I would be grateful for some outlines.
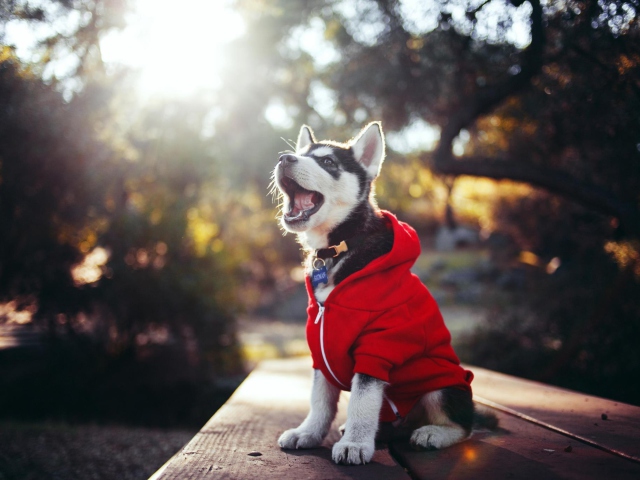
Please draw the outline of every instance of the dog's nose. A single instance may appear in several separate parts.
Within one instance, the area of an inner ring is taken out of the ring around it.
[[[298,160],[296,156],[291,154],[284,154],[279,157],[279,162],[280,162],[285,165],[297,162]]]

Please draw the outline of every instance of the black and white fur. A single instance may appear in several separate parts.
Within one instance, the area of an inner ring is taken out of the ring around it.
[[[328,141],[317,142],[310,127],[303,126],[299,133],[295,153],[282,154],[274,171],[275,184],[282,194],[281,223],[286,230],[297,233],[299,242],[307,253],[306,266],[310,271],[315,250],[339,244],[342,240],[364,235],[366,239],[340,257],[338,261],[326,260],[329,282],[314,288],[315,299],[322,304],[336,285],[378,257],[388,252],[393,244],[393,234],[386,226],[378,211],[373,192],[373,182],[378,175],[385,155],[384,137],[379,123],[375,122],[365,127],[356,138],[345,144]],[[470,435],[474,418],[474,408],[470,393],[459,390],[447,388],[425,394],[403,421],[390,435],[409,434],[412,445],[423,449],[444,448],[459,442]],[[369,375],[355,374],[351,387],[351,394],[343,437],[333,446],[332,457],[337,464],[366,464],[372,459],[386,383]],[[277,441],[283,449],[313,448],[321,445],[337,412],[339,389],[329,382],[319,370],[314,370],[310,412],[299,427],[285,431]]]

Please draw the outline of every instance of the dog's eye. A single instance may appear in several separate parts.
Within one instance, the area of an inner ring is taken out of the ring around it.
[[[334,160],[330,157],[324,157],[322,160],[323,164],[327,166],[334,166],[335,164]]]

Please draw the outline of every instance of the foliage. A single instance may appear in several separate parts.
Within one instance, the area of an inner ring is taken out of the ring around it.
[[[234,314],[260,304],[263,288],[276,282],[290,284],[289,269],[279,264],[282,239],[265,192],[274,158],[258,149],[239,151],[244,143],[272,144],[274,150],[287,147],[273,131],[247,119],[261,115],[264,103],[238,102],[238,95],[195,94],[190,98],[139,103],[125,71],[107,75],[99,57],[99,38],[108,30],[122,26],[124,2],[52,2],[39,8],[20,1],[3,4],[2,22],[18,18],[35,23],[66,23],[72,26],[62,33],[53,29],[40,47],[40,61],[22,66],[9,46],[3,49],[6,112],[2,161],[4,227],[16,237],[6,236],[0,273],[2,300],[19,300],[18,307],[34,310],[37,323],[60,335],[89,334],[108,354],[116,357],[141,356],[154,342],[178,342],[189,351],[190,368],[199,363],[205,373],[233,373],[242,369],[235,347]],[[79,64],[62,78],[49,77],[46,68],[70,53]],[[211,131],[213,110],[223,112],[215,139]],[[263,164],[265,168],[251,168],[247,179],[247,160]],[[297,251],[289,249],[289,264],[298,262]],[[231,134],[240,125],[248,125],[243,136]],[[217,140],[228,132],[229,143]],[[42,156],[42,151],[54,152],[58,155]],[[32,199],[34,188],[42,195]]]
[[[640,325],[638,321],[640,278],[637,258],[627,256],[632,250],[612,241],[609,248],[626,259],[622,262],[616,262],[602,246],[603,234],[615,229],[598,215],[583,208],[538,191],[531,196],[502,204],[497,216],[503,231],[509,233],[515,242],[516,250],[526,249],[536,261],[517,267],[527,273],[524,287],[512,291],[510,305],[494,307],[485,324],[465,340],[461,353],[466,361],[514,374],[636,404],[640,401],[640,390],[636,384],[629,381],[640,366],[640,357],[632,339],[640,335]],[[560,266],[549,275],[549,266],[553,258],[561,259]],[[544,214],[545,222],[535,221]]]
[[[22,299],[24,303],[32,301],[31,295],[38,295],[40,312],[44,317],[55,315],[59,301],[61,310],[73,314],[86,305],[86,296],[72,285],[71,267],[82,259],[82,254],[72,242],[82,243],[90,235],[86,229],[92,222],[97,223],[97,206],[100,200],[99,193],[86,183],[77,181],[78,176],[90,177],[90,159],[98,160],[104,156],[102,145],[94,140],[88,121],[91,117],[91,103],[99,99],[92,95],[66,104],[56,90],[20,67],[8,48],[4,46],[0,66],[1,109],[0,132],[0,166],[1,170],[0,203],[2,226],[2,268],[0,272],[0,288],[3,300]],[[74,142],[74,138],[83,138],[84,142]]]
[[[99,44],[100,36],[110,30],[124,27],[124,16],[127,10],[128,0],[51,0],[32,2],[24,0],[1,0],[0,5],[0,43],[4,43],[4,28],[11,20],[20,20],[28,23],[33,34],[39,27],[46,32],[40,39],[37,51],[37,59],[29,66],[39,74],[55,81],[66,80],[70,89],[74,91],[81,90],[90,76],[103,71]],[[64,59],[63,66],[54,64],[60,59]]]
[[[51,347],[46,364],[63,370],[46,371],[47,382],[3,385],[3,407],[14,407],[22,388],[36,398],[48,398],[41,389],[48,385],[51,411],[58,391],[95,399],[102,387],[91,380],[133,371],[124,367],[164,356],[174,359],[173,369],[189,369],[186,381],[190,388],[207,388],[215,377],[241,371],[232,318],[235,308],[233,289],[238,259],[227,257],[224,246],[210,248],[215,238],[200,239],[192,221],[205,180],[214,176],[215,162],[200,134],[203,112],[192,105],[160,105],[137,118],[128,117],[129,127],[123,135],[109,108],[115,98],[109,87],[90,83],[68,103],[56,89],[22,67],[5,47],[0,70],[1,109],[0,120],[0,217],[1,221],[0,298],[33,311],[33,322],[45,328],[60,348]],[[61,358],[84,357],[70,369]],[[165,382],[179,381],[166,370]],[[134,389],[135,381],[113,380],[118,384],[122,382]],[[133,402],[136,397],[131,390],[123,394]],[[73,406],[64,401],[62,412]],[[98,388],[84,393],[77,388]],[[68,382],[79,375],[78,382]]]

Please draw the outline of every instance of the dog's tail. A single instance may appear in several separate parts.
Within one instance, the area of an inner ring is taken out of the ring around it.
[[[473,428],[482,429],[497,430],[499,422],[497,415],[495,413],[484,408],[480,409],[476,407],[474,411],[473,424]]]

